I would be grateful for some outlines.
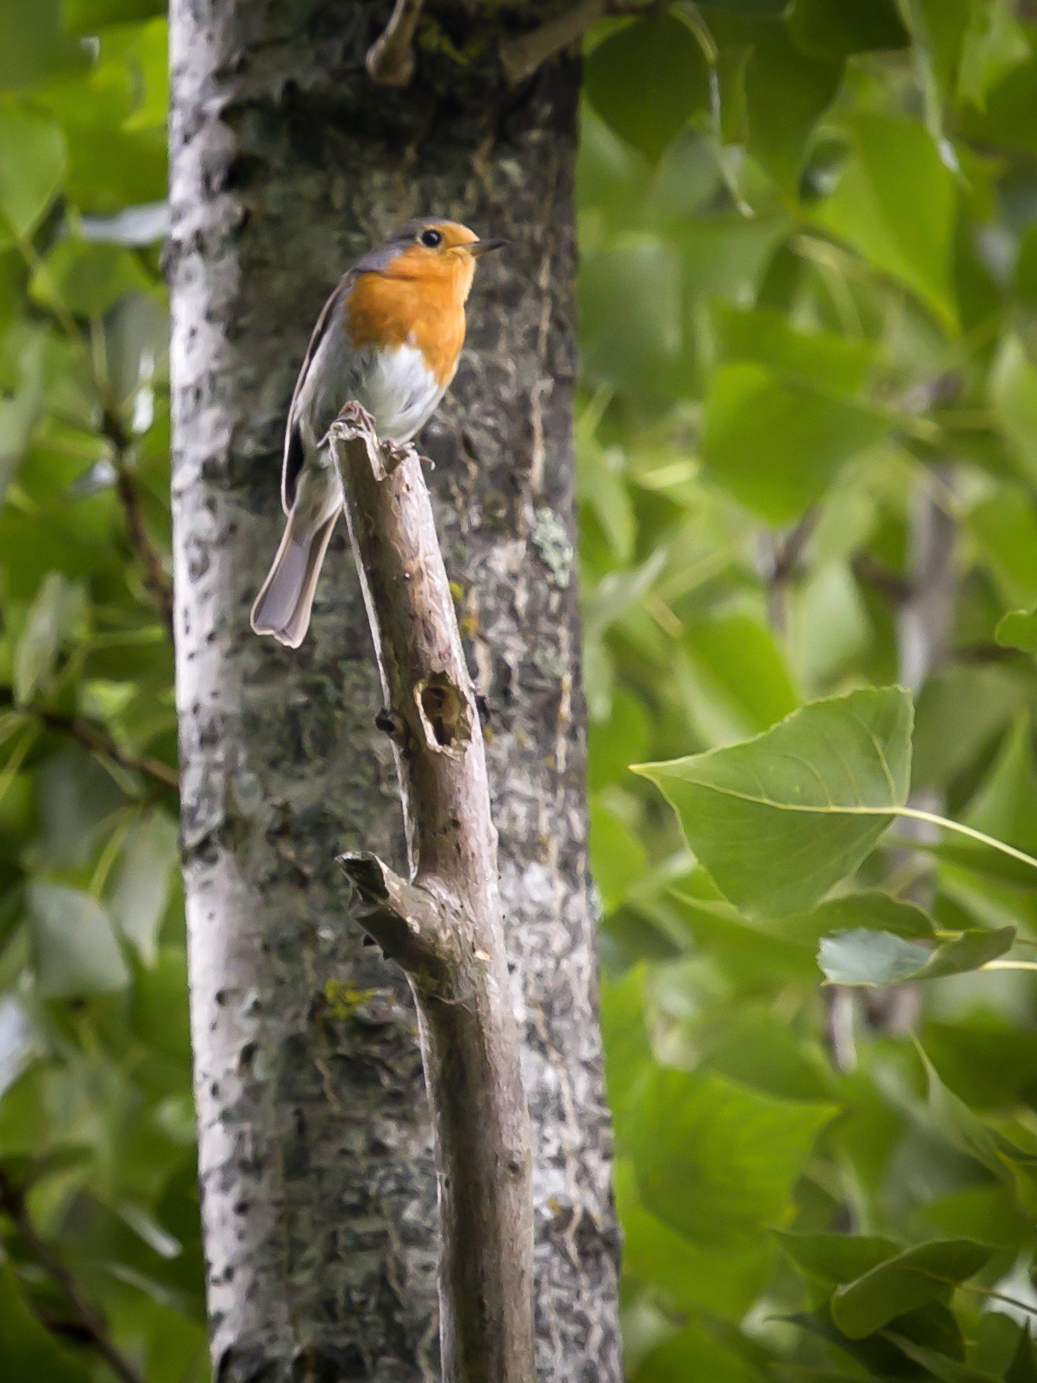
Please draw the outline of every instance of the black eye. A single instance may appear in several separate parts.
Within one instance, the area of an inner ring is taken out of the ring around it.
[[[432,249],[438,247],[442,241],[442,237],[441,233],[432,229],[423,231],[419,237],[420,243]]]

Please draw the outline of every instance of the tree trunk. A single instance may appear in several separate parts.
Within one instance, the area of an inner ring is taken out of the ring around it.
[[[572,179],[578,68],[558,60],[514,93],[501,86],[486,11],[445,9],[425,18],[416,79],[403,91],[372,85],[362,63],[389,9],[339,0],[172,0],[172,234],[169,257],[173,312],[176,635],[195,1070],[213,1354],[219,1380],[424,1380],[436,1377],[434,1170],[413,1011],[402,975],[362,942],[334,856],[343,850],[369,849],[405,872],[401,815],[389,743],[372,726],[380,702],[374,656],[343,526],[332,544],[308,641],[294,654],[250,633],[247,614],[281,532],[278,481],[285,409],[312,323],[339,273],[396,224],[414,213],[446,214],[513,243],[506,255],[482,263],[469,307],[469,345],[450,397],[419,440],[437,466],[431,478],[441,538],[485,721],[512,979],[534,1135],[539,1378],[617,1383],[616,1233],[609,1186],[609,1127],[602,1094],[584,795],[584,737],[573,547],[571,412],[574,367]],[[505,17],[516,33],[536,19],[520,4]]]

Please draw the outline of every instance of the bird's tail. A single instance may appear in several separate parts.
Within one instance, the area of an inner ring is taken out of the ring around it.
[[[297,516],[294,509],[288,518],[283,537],[269,573],[254,603],[251,614],[251,628],[258,634],[268,634],[287,647],[296,648],[300,646],[308,630],[317,582],[339,510],[335,511],[316,526],[306,520],[309,516]]]

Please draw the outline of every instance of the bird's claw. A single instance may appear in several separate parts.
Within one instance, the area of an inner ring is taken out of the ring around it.
[[[417,452],[412,443],[397,443],[390,441],[383,441],[381,445],[381,451],[387,474],[391,474],[402,462],[414,456]]]

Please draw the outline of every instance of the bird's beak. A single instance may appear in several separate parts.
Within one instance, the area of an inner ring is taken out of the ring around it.
[[[496,239],[481,239],[471,243],[466,246],[469,252],[472,256],[477,257],[489,252],[504,247],[508,244],[507,240],[498,238]]]

